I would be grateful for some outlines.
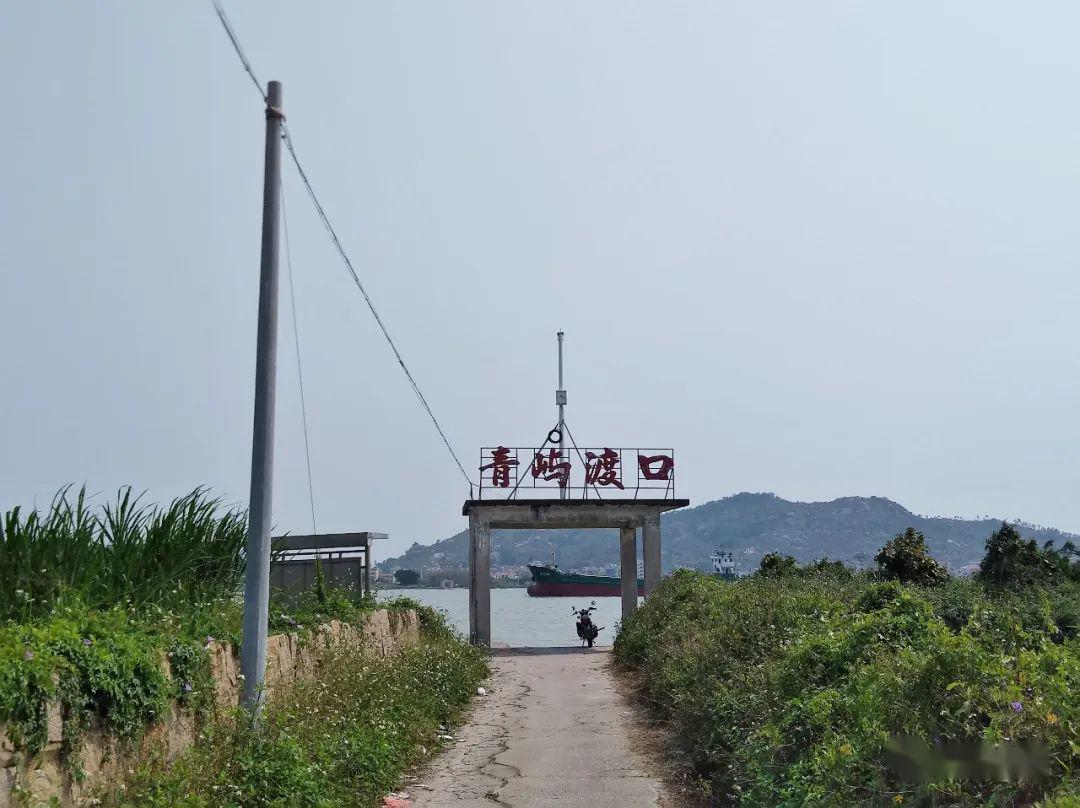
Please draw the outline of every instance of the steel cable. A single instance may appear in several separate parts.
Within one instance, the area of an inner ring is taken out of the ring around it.
[[[468,484],[472,497],[473,484],[427,400],[409,369],[359,277],[312,185],[298,157],[286,121],[282,119],[282,136],[288,152],[324,226],[330,236],[332,242],[353,281],[359,290],[413,390],[429,417],[457,467]],[[265,92],[242,48],[219,0],[213,0],[215,11],[245,71],[257,89],[261,98],[266,102]]]

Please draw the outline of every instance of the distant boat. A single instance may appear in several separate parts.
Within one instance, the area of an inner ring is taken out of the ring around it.
[[[527,589],[528,596],[537,597],[568,597],[572,596],[591,597],[617,597],[621,595],[621,578],[612,576],[602,576],[563,572],[553,565],[535,565],[529,564],[528,568],[532,576],[532,582]],[[638,596],[644,595],[644,580],[638,577],[637,582]]]

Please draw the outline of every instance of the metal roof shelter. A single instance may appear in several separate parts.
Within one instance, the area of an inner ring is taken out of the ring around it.
[[[637,609],[637,529],[642,530],[646,598],[654,591],[661,578],[661,536],[660,517],[663,512],[687,506],[688,499],[511,499],[467,500],[461,513],[469,518],[470,546],[470,639],[474,644],[491,645],[490,581],[490,530],[495,529],[555,529],[618,528],[620,532],[620,553],[622,614],[624,621]]]
[[[272,589],[307,588],[313,585],[315,577],[315,559],[319,558],[327,583],[351,589],[362,595],[371,595],[371,541],[388,539],[388,534],[373,532],[344,533],[285,536],[273,540],[275,556],[271,564],[270,582]]]

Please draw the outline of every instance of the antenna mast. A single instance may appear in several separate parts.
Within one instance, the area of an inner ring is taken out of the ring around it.
[[[558,409],[558,425],[560,458],[565,458],[564,452],[565,446],[565,406],[567,402],[567,393],[563,386],[563,350],[564,332],[560,330],[557,334],[558,352],[558,388],[556,392],[556,402]],[[560,490],[560,499],[566,499],[568,492],[564,485]]]

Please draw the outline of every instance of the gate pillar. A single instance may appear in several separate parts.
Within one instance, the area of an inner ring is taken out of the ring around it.
[[[491,635],[490,586],[490,524],[474,512],[469,515],[470,531],[470,576],[469,609],[470,642],[477,645],[490,646]]]
[[[621,581],[622,619],[624,623],[636,612],[638,595],[637,576],[637,569],[636,528],[632,526],[622,526],[620,530],[620,559]]]
[[[649,518],[644,521],[643,528],[644,589],[646,597],[650,596],[661,580],[661,533],[659,516]]]

